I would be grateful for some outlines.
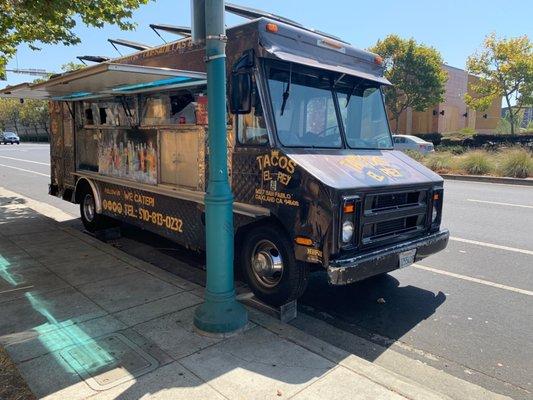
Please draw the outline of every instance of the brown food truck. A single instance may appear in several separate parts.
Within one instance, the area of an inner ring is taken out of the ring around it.
[[[380,56],[354,48],[341,40],[279,20],[259,18],[227,30],[227,56],[229,109],[227,123],[230,180],[234,196],[234,223],[236,265],[257,297],[277,306],[297,298],[305,291],[310,270],[324,269],[332,285],[344,285],[407,266],[447,247],[449,232],[440,228],[443,202],[443,179],[401,152],[394,151],[381,88],[390,83],[384,78]],[[204,197],[207,179],[207,104],[204,48],[187,38],[54,77],[43,83],[18,85],[2,90],[2,96],[50,99],[51,131],[51,171],[50,194],[80,204],[81,219],[90,232],[124,221],[159,234],[191,249],[202,250],[205,245]]]

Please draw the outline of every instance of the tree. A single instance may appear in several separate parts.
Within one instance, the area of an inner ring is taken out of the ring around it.
[[[32,99],[27,99],[20,105],[19,112],[19,116],[20,122],[24,125],[29,127],[33,127],[37,136],[39,133],[39,128],[43,128],[48,136],[49,116],[48,102],[42,100]]]
[[[8,98],[2,98],[0,101],[0,127],[3,131],[7,126],[13,126],[16,132],[18,133],[19,111],[20,103],[18,99]]]
[[[73,62],[69,62],[67,63],[66,63],[61,66],[61,70],[65,72],[70,72],[78,70],[84,68],[85,66],[84,64]]]
[[[76,24],[76,15],[85,25],[101,28],[107,23],[118,25],[121,29],[130,30],[134,28],[135,24],[129,20],[133,10],[148,2],[148,0],[77,0],[33,0],[29,1],[13,0],[0,0],[0,61],[0,76],[4,73],[7,62],[15,54],[17,46],[21,44],[28,44],[31,49],[38,50],[37,43],[72,45],[79,43],[80,39],[73,31]]]
[[[443,62],[439,53],[433,48],[418,43],[413,39],[403,39],[395,35],[390,35],[379,41],[369,50],[383,57],[383,64],[385,68],[385,76],[394,85],[385,89],[385,98],[387,107],[395,122],[395,128],[397,132],[401,113],[410,107],[417,111],[424,111],[429,107],[443,101],[444,87],[447,77],[441,66]]]
[[[470,88],[474,95],[466,95],[465,100],[468,105],[477,110],[485,110],[497,99],[504,98],[507,106],[511,133],[514,135],[520,111],[525,107],[533,104],[533,45],[527,36],[507,39],[498,39],[494,33],[486,37],[481,51],[469,57],[467,61],[467,70],[479,78],[470,84]]]

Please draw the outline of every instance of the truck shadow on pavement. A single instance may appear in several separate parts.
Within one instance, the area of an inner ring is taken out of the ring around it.
[[[35,395],[52,399],[78,399],[89,398],[134,399],[154,394],[160,398],[219,399],[221,393],[228,398],[239,398],[245,392],[249,398],[284,396],[293,396],[329,373],[334,373],[336,364],[258,325],[252,323],[245,332],[235,337],[220,339],[198,335],[193,329],[192,318],[196,306],[202,302],[199,292],[202,288],[149,265],[142,266],[121,257],[95,239],[70,228],[72,221],[59,223],[28,208],[23,199],[0,197],[0,341]]]
[[[307,314],[352,335],[326,335],[319,326],[297,321],[295,325],[322,339],[370,361],[375,360],[389,347],[406,336],[422,321],[431,317],[446,300],[446,295],[440,291],[436,293],[412,285],[402,286],[397,278],[388,274],[382,275],[349,285],[340,287],[330,286],[324,273],[318,272],[311,275],[308,289],[300,301],[300,309]],[[346,340],[348,336],[355,340],[351,342]]]

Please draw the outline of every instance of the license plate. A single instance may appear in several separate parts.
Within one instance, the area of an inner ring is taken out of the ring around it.
[[[399,269],[404,268],[414,263],[416,253],[416,249],[412,249],[404,252],[399,253]]]

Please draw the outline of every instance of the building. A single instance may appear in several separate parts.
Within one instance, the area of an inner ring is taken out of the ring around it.
[[[477,78],[464,70],[443,64],[443,68],[449,76],[445,86],[444,102],[436,105],[423,112],[418,112],[409,108],[401,114],[397,130],[391,117],[391,127],[397,134],[412,134],[437,132],[442,133],[455,132],[465,128],[471,128],[480,133],[490,133],[495,131],[501,116],[501,98],[494,101],[487,111],[477,111],[468,107],[465,102],[464,97],[465,93],[471,93],[469,87]]]

